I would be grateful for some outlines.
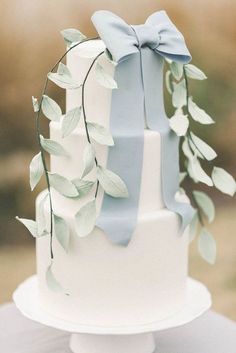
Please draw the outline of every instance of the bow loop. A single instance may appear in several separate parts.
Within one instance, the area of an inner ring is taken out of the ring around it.
[[[155,13],[148,18],[145,24],[130,26],[118,16],[108,11],[101,10],[94,13],[92,17],[92,21],[101,38],[112,55],[114,60],[118,62],[118,63],[129,57],[129,55],[137,53],[143,47],[147,46],[158,54],[169,59],[183,63],[187,63],[191,60],[191,56],[186,46],[184,39],[182,35],[168,17],[165,11],[160,11]]]

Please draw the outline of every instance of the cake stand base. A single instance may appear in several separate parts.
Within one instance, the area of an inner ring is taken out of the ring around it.
[[[129,353],[133,352],[138,353],[153,353],[155,349],[155,344],[154,335],[151,333],[144,333],[146,334],[128,335],[106,335],[84,334],[72,334],[70,340],[70,348],[73,353],[110,353],[114,352],[123,353]]]
[[[174,315],[162,320],[158,320],[154,322],[132,325],[126,322],[126,326],[114,326],[116,325],[107,326],[102,323],[99,326],[80,323],[69,322],[49,314],[42,308],[38,299],[38,285],[37,276],[32,276],[20,285],[13,294],[14,301],[18,309],[28,318],[42,324],[72,333],[70,341],[70,348],[73,353],[129,353],[133,352],[138,353],[153,353],[155,349],[155,345],[153,332],[180,326],[188,323],[200,316],[211,306],[211,297],[206,287],[199,282],[188,277],[187,284],[186,302],[182,309]]]

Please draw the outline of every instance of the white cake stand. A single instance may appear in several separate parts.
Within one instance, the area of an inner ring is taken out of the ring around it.
[[[186,302],[182,309],[174,315],[165,319],[141,325],[131,326],[128,325],[108,327],[103,325],[97,326],[85,325],[72,323],[53,316],[43,310],[38,301],[38,289],[37,276],[32,276],[22,283],[15,291],[13,295],[13,299],[18,309],[28,318],[48,326],[65,331],[71,332],[70,347],[73,353],[152,353],[155,349],[155,344],[153,332],[175,327],[186,324],[203,314],[211,305],[211,295],[205,286],[192,278],[188,278]]]

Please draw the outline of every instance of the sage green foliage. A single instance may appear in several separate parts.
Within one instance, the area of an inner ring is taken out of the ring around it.
[[[188,178],[194,183],[203,183],[210,187],[214,186],[222,192],[231,196],[235,195],[236,187],[234,178],[224,169],[214,165],[213,161],[218,156],[214,149],[198,136],[191,130],[192,124],[188,124],[186,119],[191,120],[196,124],[209,125],[214,124],[214,119],[195,103],[189,92],[189,79],[197,80],[201,81],[207,78],[203,71],[194,65],[190,64],[183,65],[178,63],[168,61],[169,69],[167,70],[165,79],[167,90],[172,96],[172,102],[173,106],[176,110],[174,115],[170,120],[170,128],[179,136],[181,136],[181,142],[182,152],[185,159],[184,161],[185,171],[181,171],[180,182],[184,179]],[[192,195],[196,209],[196,213],[190,225],[189,236],[191,242],[198,233],[198,248],[201,255],[208,263],[213,264],[216,258],[216,245],[213,237],[206,228],[205,223],[205,219],[210,223],[215,219],[215,207],[213,201],[206,193],[197,190],[193,190]],[[211,176],[206,172],[203,166],[203,162],[211,167]]]

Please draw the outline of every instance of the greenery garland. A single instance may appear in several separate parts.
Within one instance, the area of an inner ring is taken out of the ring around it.
[[[61,32],[67,46],[67,50],[56,63],[48,74],[44,86],[40,101],[32,97],[33,108],[36,115],[36,131],[40,151],[32,160],[30,164],[30,182],[31,190],[34,189],[44,173],[47,186],[47,192],[41,199],[38,206],[37,222],[33,220],[16,217],[20,222],[24,224],[34,237],[50,235],[50,250],[51,262],[46,273],[46,279],[49,287],[55,291],[65,291],[54,276],[52,270],[54,256],[53,249],[53,233],[64,250],[68,251],[70,235],[69,228],[65,220],[54,212],[51,188],[55,189],[64,196],[70,198],[82,198],[95,188],[93,199],[81,208],[75,215],[78,235],[82,237],[90,234],[94,227],[96,218],[96,200],[100,185],[107,194],[113,197],[128,197],[128,191],[122,179],[113,172],[100,166],[91,140],[103,145],[112,146],[114,142],[110,132],[104,127],[87,119],[85,100],[85,87],[90,73],[94,66],[97,80],[102,86],[111,89],[116,89],[117,85],[112,76],[105,72],[98,60],[103,54],[111,64],[115,65],[110,54],[107,50],[89,56],[93,59],[82,83],[78,83],[72,76],[68,67],[61,62],[70,51],[83,43],[97,38],[86,38],[78,29],[66,29]],[[181,139],[181,145],[185,161],[185,171],[180,174],[180,183],[187,177],[196,183],[201,182],[217,188],[221,191],[232,196],[235,192],[235,181],[232,176],[221,168],[213,166],[211,179],[202,168],[199,159],[212,163],[216,155],[214,150],[190,130],[189,118],[206,125],[214,123],[210,116],[195,104],[189,94],[188,78],[202,80],[206,78],[205,74],[195,66],[190,64],[184,65],[167,60],[169,67],[166,73],[166,87],[172,98],[172,103],[175,109],[175,114],[170,119],[170,126]],[[87,143],[83,156],[84,168],[82,176],[73,180],[69,180],[58,174],[49,172],[45,157],[45,152],[54,155],[67,157],[68,153],[58,142],[42,137],[40,129],[40,123],[41,113],[51,121],[61,121],[62,134],[63,138],[70,135],[77,126],[82,114]],[[214,205],[209,196],[201,191],[194,190],[191,195],[197,211],[190,226],[190,240],[194,239],[200,224],[201,228],[199,235],[198,247],[203,258],[210,263],[214,263],[216,255],[216,247],[214,239],[205,226],[205,217],[210,222],[214,220],[215,210]],[[63,115],[60,107],[54,100],[46,95],[49,80],[64,89],[81,89],[82,104]],[[97,178],[93,181],[84,179],[95,167],[97,171]],[[45,206],[47,202],[50,212],[50,224],[48,229],[45,214]]]
[[[210,187],[215,187],[222,192],[231,196],[235,195],[236,187],[234,178],[226,171],[222,168],[215,166],[213,162],[217,156],[216,152],[204,141],[194,134],[190,127],[190,119],[195,122],[205,125],[213,124],[214,120],[202,109],[195,103],[190,95],[189,86],[189,79],[204,80],[208,77],[198,68],[195,65],[189,64],[184,65],[167,60],[168,68],[166,75],[166,86],[168,91],[172,97],[172,102],[173,106],[176,110],[174,115],[170,120],[170,126],[180,138],[180,143],[184,159],[184,166],[185,170],[180,174],[180,183],[183,183],[184,178],[188,178],[195,183],[203,183]],[[216,258],[216,244],[214,238],[207,229],[205,223],[205,219],[210,223],[215,219],[215,207],[211,198],[204,192],[197,190],[193,190],[191,194],[191,198],[196,209],[196,213],[190,225],[190,242],[194,239],[197,234],[199,234],[198,241],[198,247],[200,254],[208,263],[213,264]],[[201,161],[210,166],[212,170],[210,176],[202,169]]]

